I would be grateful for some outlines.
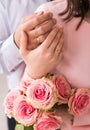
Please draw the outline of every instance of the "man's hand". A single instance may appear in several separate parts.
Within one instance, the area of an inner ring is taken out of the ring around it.
[[[15,42],[18,47],[20,48],[21,30],[22,31],[26,32],[27,36],[28,44],[27,48],[30,50],[34,49],[35,48],[43,42],[46,38],[48,34],[52,29],[55,24],[56,24],[56,20],[52,18],[54,17],[53,16],[52,13],[48,13],[38,12],[40,13],[35,13],[31,15],[27,16],[24,18],[22,20],[20,24],[16,30],[15,32],[14,39]]]

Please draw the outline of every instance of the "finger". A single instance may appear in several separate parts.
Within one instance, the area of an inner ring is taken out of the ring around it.
[[[31,19],[27,21],[23,24],[22,25],[22,30],[26,31],[26,32],[33,29],[34,28],[44,22],[47,21],[47,20],[52,18],[52,13],[45,13],[43,14],[42,14],[38,16],[38,15],[32,19]]]
[[[38,38],[37,36],[37,41],[40,43],[44,42],[47,37],[49,34],[50,33],[46,33],[42,35],[41,34]]]
[[[27,50],[27,42],[28,44],[27,34],[23,31],[21,31],[21,35],[20,44],[20,53],[23,57],[24,56],[26,55],[28,51]]]
[[[55,50],[55,56],[58,58],[59,57],[61,52],[62,52],[64,45],[64,39],[63,32],[60,40]]]
[[[21,23],[24,23],[29,20],[32,19],[38,15],[39,15],[43,14],[43,10],[42,12],[34,13],[24,17],[23,19],[22,17]]]
[[[64,34],[62,32],[61,39],[60,37],[59,42],[56,47],[55,51],[64,49],[62,48],[64,44]]]
[[[28,32],[31,37],[34,38],[35,38],[46,33],[51,31],[52,27],[56,24],[56,20],[54,19],[49,19],[48,21],[38,27],[33,30]]]
[[[49,33],[47,33],[45,34],[40,36],[34,39],[34,43],[37,44],[41,43],[45,40]]]
[[[30,46],[28,46],[28,50],[31,50],[36,48],[37,47],[45,40],[49,33],[47,33],[45,34],[38,37],[39,38],[31,39],[29,37]],[[32,49],[31,47],[32,45]]]
[[[45,48],[46,49],[50,48],[49,47],[52,43],[55,37],[58,32],[59,28],[58,30],[58,27],[55,27],[49,34],[46,39],[41,45],[41,47]]]
[[[62,34],[62,29],[61,27],[58,31],[58,32],[54,39],[52,43],[49,47],[50,52],[54,53],[57,46],[61,38]]]
[[[58,62],[58,63],[62,60],[64,55],[63,56],[63,51],[61,51],[61,52],[58,56],[57,58]]]

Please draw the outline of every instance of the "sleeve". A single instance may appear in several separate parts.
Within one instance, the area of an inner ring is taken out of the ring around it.
[[[89,112],[83,115],[76,116],[74,117],[73,126],[85,126],[90,125],[90,110]]]
[[[13,34],[11,34],[11,28],[9,23],[9,19],[10,19],[8,16],[7,9],[5,7],[4,2],[3,4],[0,0],[0,73],[9,73],[14,70],[15,70],[16,67],[22,62],[23,62],[21,57],[20,56],[19,51],[13,40]]]

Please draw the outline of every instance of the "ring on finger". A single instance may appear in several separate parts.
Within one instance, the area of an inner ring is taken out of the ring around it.
[[[35,29],[34,35],[34,39],[35,38],[39,36],[39,33],[37,29]]]
[[[36,38],[36,43],[40,43],[40,39],[38,38]]]

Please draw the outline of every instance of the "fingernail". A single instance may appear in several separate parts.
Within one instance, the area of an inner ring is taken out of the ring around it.
[[[41,11],[36,13],[38,14],[39,15],[40,15],[44,13],[45,12]]]
[[[53,15],[53,13],[49,13],[49,16],[52,17]]]

